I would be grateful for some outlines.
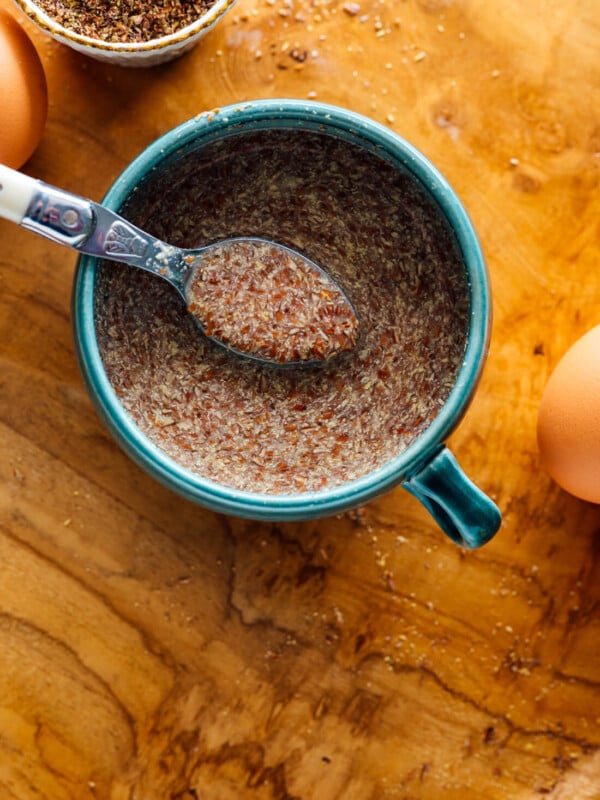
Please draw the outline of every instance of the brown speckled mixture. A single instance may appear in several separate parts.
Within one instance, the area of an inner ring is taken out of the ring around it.
[[[304,363],[326,360],[355,347],[359,330],[358,321],[351,306],[336,283],[313,263],[292,251],[262,240],[237,239],[218,243],[200,256],[184,258],[192,265],[192,277],[187,283],[186,295],[189,310],[199,322],[207,335],[238,353],[281,364]]]
[[[143,42],[169,35],[191,24],[203,16],[215,1],[197,2],[190,0],[154,0],[150,3],[145,0],[37,0],[37,5],[62,25],[76,33],[109,42]]]
[[[164,280],[138,270],[107,263],[100,272],[96,294],[97,335],[108,377],[126,410],[150,439],[180,464],[214,481],[244,490],[272,493],[295,493],[332,487],[364,475],[402,452],[430,423],[446,399],[462,361],[468,328],[469,306],[465,272],[451,236],[428,197],[409,179],[382,159],[326,135],[277,131],[236,136],[186,157],[135,194],[126,215],[164,240],[192,248],[229,236],[262,236],[297,248],[325,268],[348,294],[360,321],[361,337],[356,348],[322,367],[282,369],[257,365],[229,354],[200,335],[180,297]]]

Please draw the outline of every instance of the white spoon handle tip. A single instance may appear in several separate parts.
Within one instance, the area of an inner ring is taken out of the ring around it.
[[[23,220],[32,199],[38,189],[38,181],[22,173],[0,164],[0,216],[18,224]]]

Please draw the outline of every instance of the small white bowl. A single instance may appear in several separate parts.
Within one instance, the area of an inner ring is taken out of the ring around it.
[[[191,24],[173,33],[162,37],[140,42],[109,42],[77,33],[61,24],[39,7],[35,0],[14,0],[15,4],[33,22],[46,33],[58,41],[90,57],[119,66],[141,67],[152,66],[169,61],[181,55],[194,47],[202,36],[217,23],[234,4],[237,0],[217,0],[206,13]]]

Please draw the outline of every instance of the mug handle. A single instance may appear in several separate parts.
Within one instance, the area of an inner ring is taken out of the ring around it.
[[[485,494],[465,475],[454,456],[446,446],[442,445],[428,462],[403,483],[403,487],[420,501],[430,513],[445,533],[455,542],[462,547],[472,549],[480,547],[490,540],[498,530],[502,520],[500,511],[494,502]]]

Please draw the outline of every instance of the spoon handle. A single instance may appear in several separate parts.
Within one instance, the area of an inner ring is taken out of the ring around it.
[[[94,202],[65,191],[0,164],[0,216],[44,237],[85,254],[125,263],[168,277],[176,285],[183,282],[187,268],[181,257],[181,250],[165,243],[142,231],[111,210]]]
[[[44,183],[3,165],[0,165],[0,216],[16,223],[43,236],[66,246],[76,248],[90,236],[94,227],[94,217],[90,202]]]
[[[37,181],[4,165],[0,165],[0,216],[11,221],[20,224],[25,215],[31,199],[36,190]]]

